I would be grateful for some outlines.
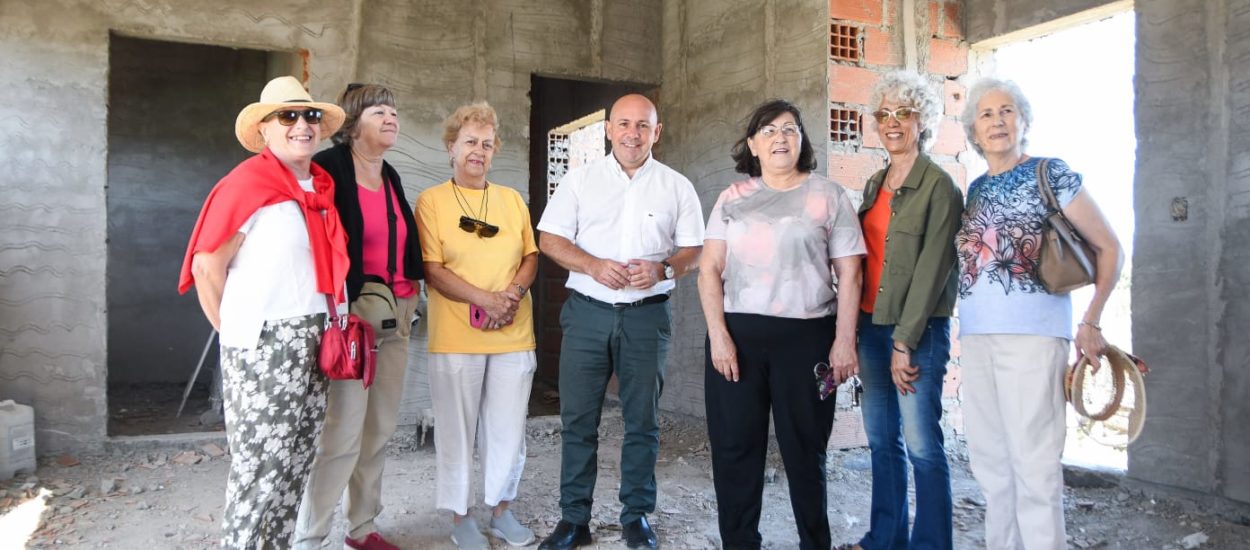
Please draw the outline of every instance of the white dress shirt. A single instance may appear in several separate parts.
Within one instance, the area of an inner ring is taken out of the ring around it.
[[[220,342],[222,346],[250,349],[256,348],[264,322],[327,312],[325,296],[317,291],[317,282],[306,225],[300,205],[294,200],[272,204],[258,209],[238,230],[247,236],[229,265],[220,308]],[[312,179],[299,182],[306,191],[312,191]]]
[[[545,210],[537,227],[541,231],[567,238],[588,254],[626,264],[635,259],[659,262],[669,257],[680,247],[702,246],[704,235],[702,209],[693,185],[686,177],[651,157],[636,171],[631,180],[610,152],[602,158],[568,172],[561,181]],[[571,271],[565,287],[595,299],[610,303],[627,303],[671,291],[676,283],[671,280],[662,280],[649,289],[640,290],[629,287],[614,291],[585,274]]]

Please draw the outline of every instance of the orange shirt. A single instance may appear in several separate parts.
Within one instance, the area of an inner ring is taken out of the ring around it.
[[[866,313],[872,313],[879,290],[884,267],[884,257],[887,231],[891,216],[890,202],[894,194],[883,184],[872,207],[863,215],[862,228],[867,251],[864,272],[864,287],[861,296],[860,310]]]

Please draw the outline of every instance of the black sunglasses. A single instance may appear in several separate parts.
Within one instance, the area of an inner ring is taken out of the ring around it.
[[[466,216],[462,215],[459,220],[459,228],[465,232],[474,233],[483,238],[491,238],[498,234],[500,227]]]
[[[261,121],[264,122],[276,118],[282,126],[291,126],[295,125],[301,115],[309,125],[319,125],[323,117],[323,110],[311,108],[303,110],[279,110],[269,114]]]

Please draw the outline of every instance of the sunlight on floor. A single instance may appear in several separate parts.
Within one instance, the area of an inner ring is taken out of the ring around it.
[[[27,501],[13,508],[0,516],[0,550],[19,549],[25,548],[33,533],[38,529],[43,515],[48,506],[47,503],[52,494],[47,488],[39,488],[37,493]]]

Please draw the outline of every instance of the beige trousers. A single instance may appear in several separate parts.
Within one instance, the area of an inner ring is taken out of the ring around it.
[[[1063,378],[1068,358],[1069,341],[1061,338],[1027,335],[961,335],[963,388],[963,413],[973,474],[986,498],[986,546],[991,550],[1063,550],[1067,547],[1062,499],[1063,481],[1061,460],[1066,434],[1066,406],[1063,394]]]
[[[385,447],[395,430],[407,366],[407,347],[418,296],[396,300],[401,318],[396,333],[379,343],[376,378],[367,391],[358,380],[331,381],[323,429],[300,507],[296,528],[295,549],[320,548],[322,541],[331,529],[331,522],[338,502],[343,496],[346,519],[349,523],[348,535],[358,540],[377,530],[373,522],[381,512],[381,483],[385,459]]]

